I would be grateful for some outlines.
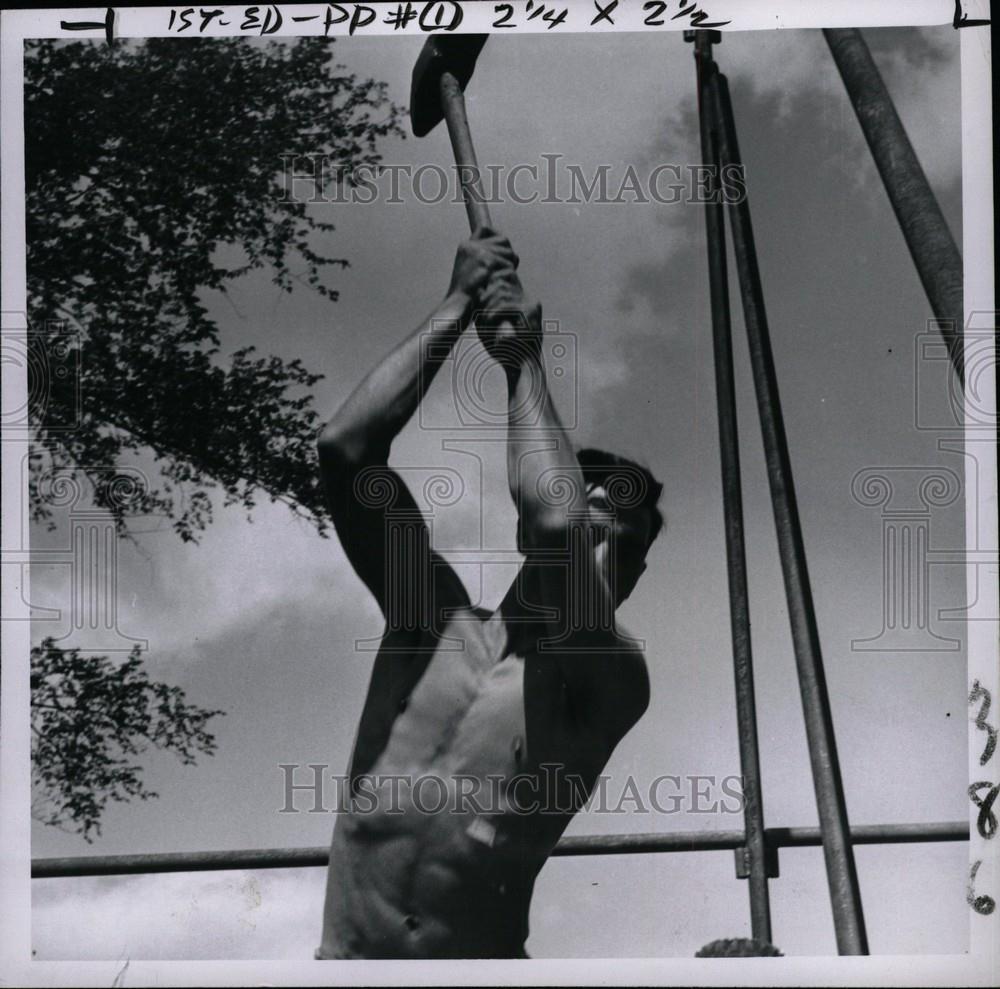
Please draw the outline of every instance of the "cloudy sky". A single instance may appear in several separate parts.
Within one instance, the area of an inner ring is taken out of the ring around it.
[[[964,571],[955,565],[931,568],[932,624],[942,647],[922,652],[857,650],[851,642],[878,636],[883,624],[881,510],[852,499],[851,478],[867,467],[963,468],[960,456],[938,450],[939,431],[915,428],[915,407],[929,423],[948,425],[942,363],[914,364],[927,304],[831,58],[819,31],[727,35],[717,54],[733,91],[851,820],[856,824],[965,818],[965,660],[959,621],[939,620],[937,612],[963,605]],[[633,774],[642,787],[663,774],[738,774],[702,210],[697,205],[506,204],[492,210],[520,254],[523,281],[575,343],[575,385],[558,396],[578,443],[615,449],[645,461],[665,483],[666,532],[652,549],[648,574],[620,614],[626,627],[647,642],[653,703],[607,767],[614,780]],[[335,773],[345,768],[373,657],[353,645],[380,632],[380,615],[333,539],[325,541],[279,506],[262,505],[249,523],[241,512],[222,509],[199,546],[185,546],[165,527],[121,548],[120,630],[149,641],[148,663],[155,676],[183,686],[193,701],[229,712],[217,723],[218,755],[193,769],[153,754],[145,778],[162,799],[110,809],[96,844],[37,826],[35,856],[323,845],[333,828],[330,815],[282,815],[282,763],[328,763]],[[606,163],[612,174],[699,162],[692,50],[677,34],[494,38],[484,50],[467,101],[482,164],[536,163],[553,153],[589,172]],[[353,265],[334,279],[341,298],[335,305],[303,289],[285,296],[261,273],[208,300],[229,351],[249,343],[326,373],[315,394],[318,409],[331,413],[373,363],[430,311],[446,290],[455,244],[467,231],[463,207],[408,200],[402,204],[330,205],[322,215],[338,226],[330,241]],[[319,937],[323,871],[292,871],[35,882],[33,944],[40,958],[308,958]],[[534,957],[687,955],[712,938],[749,934],[747,895],[729,853],[553,859],[538,882],[527,949]],[[737,304],[734,320],[765,815],[770,827],[817,823],[759,433]],[[964,844],[858,848],[857,856],[872,951],[952,953],[967,946]],[[961,236],[958,38],[943,28],[872,30],[866,34],[955,236]],[[428,397],[433,422],[451,431],[408,426],[393,454],[401,468],[449,467],[463,474],[467,496],[434,516],[439,549],[513,548],[514,526],[499,443],[473,446],[482,463],[441,446],[459,436],[447,374]],[[835,943],[820,849],[782,850],[781,877],[771,883],[775,942],[788,954],[834,953]],[[337,41],[338,58],[354,72],[387,80],[394,100],[405,105],[419,40]],[[739,816],[690,813],[580,815],[569,833],[740,828]],[[386,141],[383,158],[396,164],[450,161],[442,128],[426,138]],[[963,546],[961,500],[931,513],[931,545],[945,549]],[[512,574],[500,567],[460,572],[474,596],[495,605]],[[59,568],[36,568],[32,603],[60,607],[68,588]],[[35,638],[61,631],[57,623],[38,623]]]

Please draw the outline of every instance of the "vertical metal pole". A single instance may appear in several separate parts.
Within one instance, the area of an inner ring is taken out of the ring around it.
[[[718,134],[712,120],[706,85],[709,76],[717,70],[710,51],[716,32],[694,31],[702,154],[703,162],[711,168],[712,194],[706,204],[706,225],[718,420],[726,542],[729,597],[740,759],[743,782],[744,816],[746,840],[745,853],[753,937],[770,943],[772,939],[762,793],[753,679],[747,573],[745,555],[738,430],[734,379],[723,204],[720,195]]]
[[[803,709],[839,954],[868,954],[862,907],[826,683],[777,382],[756,255],[748,199],[728,206],[760,419]],[[741,161],[726,78],[716,71],[707,82],[714,116],[720,127],[722,163],[740,166]]]
[[[884,184],[934,314],[940,321],[941,332],[948,347],[955,373],[963,381],[963,269],[961,256],[861,31],[849,29],[824,29],[825,36]]]

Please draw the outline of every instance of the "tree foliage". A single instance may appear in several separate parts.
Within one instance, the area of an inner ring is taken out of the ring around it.
[[[64,650],[47,637],[31,654],[33,816],[46,824],[68,828],[91,842],[93,833],[100,834],[100,816],[109,802],[137,798],[145,800],[159,796],[143,784],[140,765],[133,758],[153,747],[176,754],[184,764],[195,764],[197,754],[212,755],[216,749],[215,737],[205,728],[211,719],[225,712],[200,708],[187,702],[183,689],[149,679],[137,646],[124,663],[115,665],[105,656],[85,656],[77,649]]]
[[[234,278],[264,268],[286,292],[299,282],[335,300],[328,273],[347,266],[347,259],[318,250],[314,241],[331,242],[334,226],[313,216],[304,202],[286,202],[281,156],[323,155],[347,167],[379,162],[378,139],[400,133],[400,109],[387,98],[384,83],[359,79],[332,62],[334,43],[326,39],[260,43],[243,39],[155,39],[120,43],[32,41],[25,46],[25,123],[27,255],[30,341],[40,365],[53,366],[51,355],[62,346],[59,367],[72,373],[49,373],[35,407],[36,442],[32,459],[33,482],[49,469],[77,467],[92,476],[96,502],[114,513],[124,533],[129,515],[166,515],[181,538],[192,541],[211,519],[210,488],[222,489],[226,503],[252,508],[258,490],[326,530],[314,459],[317,418],[308,391],[319,378],[300,364],[242,349],[223,360],[216,327],[202,300],[205,290],[224,290]],[[142,448],[154,451],[163,476],[127,501],[108,496],[109,470]],[[52,521],[45,499],[32,498],[34,519]]]
[[[401,110],[389,100],[383,83],[358,78],[333,62],[334,43],[323,38],[264,43],[242,39],[154,39],[119,43],[30,41],[25,46],[25,142],[32,518],[54,527],[52,509],[66,491],[59,477],[81,473],[92,481],[93,501],[114,515],[120,535],[128,535],[131,516],[168,517],[182,540],[195,540],[212,518],[212,489],[249,512],[258,493],[284,502],[323,532],[327,530],[317,479],[314,439],[319,422],[308,392],[319,378],[296,360],[286,361],[243,348],[225,357],[204,295],[260,268],[285,292],[302,283],[335,302],[330,276],[349,263],[335,250],[334,225],[317,219],[304,202],[286,201],[282,156],[322,156],[349,169],[379,163],[378,141],[399,134]],[[220,713],[189,705],[182,690],[149,680],[136,649],[123,664],[59,648],[48,638],[31,655],[34,814],[45,823],[70,828],[90,840],[108,802],[156,796],[144,786],[136,757],[151,747],[172,751],[186,764],[216,748],[206,723]],[[160,477],[136,485],[134,460],[153,451]],[[337,180],[338,172],[329,168],[325,185]]]

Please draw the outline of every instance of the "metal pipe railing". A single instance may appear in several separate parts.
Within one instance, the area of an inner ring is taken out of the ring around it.
[[[38,858],[31,862],[31,878],[40,879],[186,872],[325,867],[329,861],[328,846],[285,849],[266,849]],[[745,837],[742,831],[690,831],[678,832],[572,836],[562,838],[552,852],[553,856],[662,853],[735,850],[745,846]],[[852,828],[851,839],[854,844],[876,844],[968,841],[970,832],[968,822],[956,821],[924,824],[869,825]],[[766,828],[765,841],[770,848],[820,846],[822,839],[818,827]]]
[[[868,954],[859,886],[850,838],[847,812],[797,502],[747,196],[741,200],[728,206],[752,369],[791,629],[816,799],[823,835],[823,845],[839,954]],[[733,112],[725,76],[717,71],[711,74],[708,86],[712,99],[711,112],[718,123],[723,164],[742,168]]]
[[[721,197],[720,154],[718,125],[710,111],[709,79],[718,70],[712,58],[712,45],[718,32],[694,31],[693,36],[698,77],[698,91],[702,160],[710,168],[711,194],[707,198],[705,211],[717,408],[730,617],[740,762],[743,783],[746,860],[752,936],[764,942],[772,942],[768,881],[767,849],[764,838],[764,820],[751,645],[749,595],[745,549],[741,474],[726,253],[724,207]]]

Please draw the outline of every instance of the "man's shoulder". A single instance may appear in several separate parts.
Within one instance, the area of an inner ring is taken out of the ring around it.
[[[626,636],[622,638],[620,643],[621,653],[627,668],[637,674],[641,674],[644,680],[648,681],[648,668],[645,645],[643,641],[634,639]]]
[[[590,675],[596,687],[595,700],[601,700],[615,712],[614,721],[620,734],[626,731],[646,712],[650,697],[650,685],[644,643],[619,627],[596,636],[590,640],[588,649],[591,659]]]
[[[612,639],[616,644],[616,648],[623,653],[636,656],[644,660],[646,647],[645,641],[632,635],[628,630],[618,625],[611,634]]]
[[[620,687],[618,694],[626,699],[626,709],[623,713],[628,723],[626,730],[643,716],[648,706],[650,698],[650,685],[645,645],[642,640],[634,638],[620,627],[616,632],[614,642],[614,652],[610,658],[616,659],[614,676]]]
[[[547,640],[543,634],[538,637],[538,652],[559,654],[569,657],[576,656],[582,660],[586,657],[601,665],[608,663],[620,663],[623,667],[637,670],[646,668],[645,641],[634,637],[620,627],[612,629],[579,631],[573,634]]]
[[[646,645],[645,641],[630,634],[627,630],[618,625],[616,628],[597,634],[591,640],[591,648],[596,652],[600,652],[612,659],[619,659],[622,663],[631,667],[646,668]]]

